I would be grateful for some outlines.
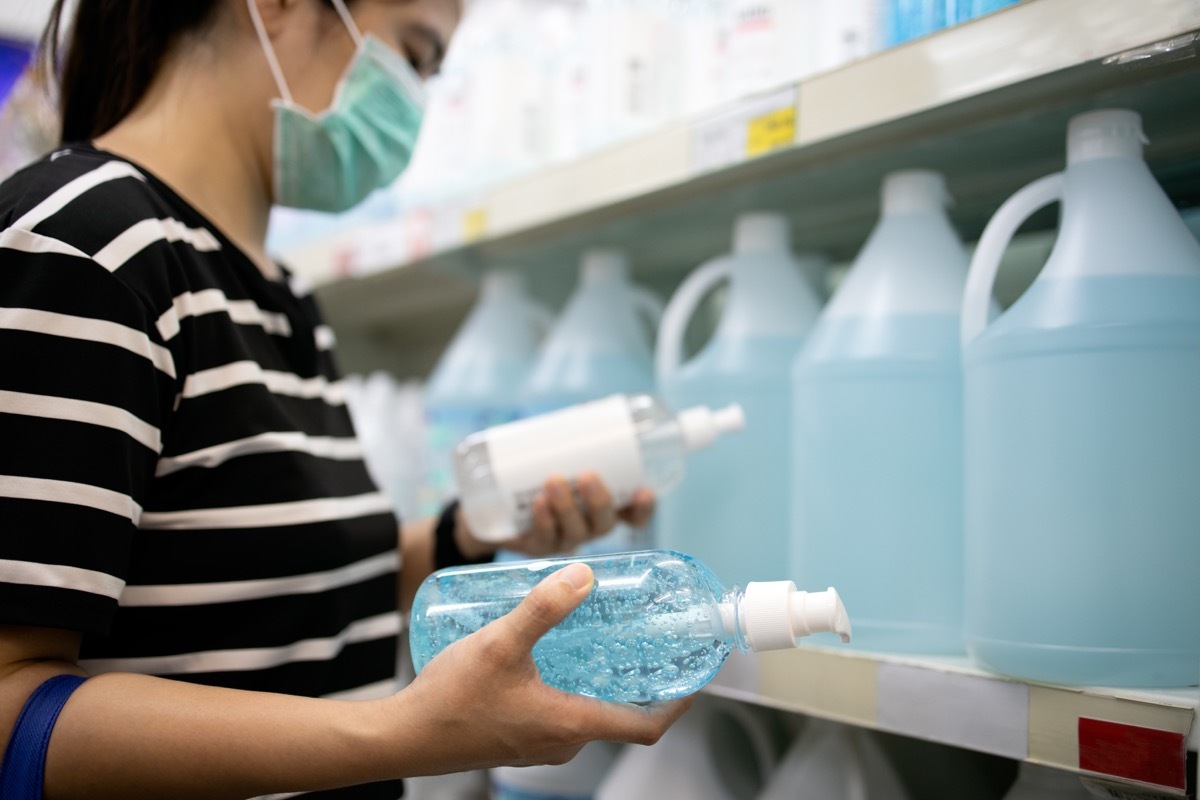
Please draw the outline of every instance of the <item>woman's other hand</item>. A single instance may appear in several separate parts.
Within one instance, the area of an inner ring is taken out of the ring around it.
[[[575,492],[564,477],[553,477],[547,480],[542,493],[533,501],[532,512],[533,522],[531,528],[510,542],[504,544],[505,548],[534,556],[540,556],[571,551],[583,544],[610,532],[618,521],[639,528],[648,523],[655,511],[656,499],[652,491],[644,488],[637,491],[629,504],[617,509],[610,491],[597,474],[586,471],[577,479]]]

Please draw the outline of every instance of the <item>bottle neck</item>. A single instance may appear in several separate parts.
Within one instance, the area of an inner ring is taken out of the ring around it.
[[[735,255],[730,282],[729,298],[718,328],[717,336],[736,338],[765,337],[797,338],[806,335],[815,323],[820,310],[820,302],[792,256],[785,252],[762,252]]]
[[[744,600],[744,592],[741,587],[735,587],[723,595],[718,603],[719,621],[723,640],[733,645],[743,654],[749,653],[752,649],[747,638],[742,622],[744,615],[741,607]]]
[[[1079,161],[1066,169],[1061,224],[1053,253],[1042,273],[1044,278],[1069,278],[1124,275],[1200,275],[1200,247],[1141,158],[1128,155]]]

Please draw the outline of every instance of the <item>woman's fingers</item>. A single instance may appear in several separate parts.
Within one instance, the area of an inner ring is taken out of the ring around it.
[[[559,570],[544,579],[533,588],[515,609],[499,621],[504,629],[503,635],[526,655],[543,635],[569,615],[584,599],[591,590],[594,578],[591,568],[581,563],[574,563]]]
[[[585,504],[589,526],[588,537],[593,538],[604,535],[613,529],[617,520],[617,512],[614,507],[612,495],[599,477],[594,473],[583,473],[577,482],[579,492]]]
[[[544,491],[557,523],[560,540],[560,550],[570,550],[587,540],[589,531],[587,522],[568,481],[560,476],[547,480]]]
[[[619,511],[619,519],[635,528],[642,528],[650,522],[656,510],[656,496],[650,489],[642,488],[636,491],[630,504]]]

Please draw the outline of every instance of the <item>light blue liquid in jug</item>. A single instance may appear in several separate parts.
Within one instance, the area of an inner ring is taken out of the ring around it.
[[[790,571],[804,585],[836,585],[855,618],[855,645],[866,649],[905,652],[962,652],[962,402],[958,315],[926,314],[868,318],[829,318],[818,324],[796,366],[795,485],[803,487],[803,501],[795,509],[804,534],[793,541]]]
[[[976,659],[1002,673],[1060,683],[1167,686],[1196,684],[1200,652],[1200,314],[1200,276],[1137,275],[1038,280],[1018,302],[967,348],[967,502],[968,648]],[[846,603],[856,609],[856,630],[862,610],[845,586]],[[1155,587],[1152,598],[1140,587]]]
[[[687,550],[712,566],[726,585],[742,585],[751,580],[783,580],[789,575],[786,562],[789,534],[791,388],[788,375],[803,340],[794,336],[775,339],[716,337],[698,356],[680,368],[664,388],[664,397],[675,409],[699,405],[722,406],[735,402],[742,405],[747,418],[747,428],[736,437],[723,437],[709,449],[691,455],[684,486],[660,501],[660,538],[662,547]]]

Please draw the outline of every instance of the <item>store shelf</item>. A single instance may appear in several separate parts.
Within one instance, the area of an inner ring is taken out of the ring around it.
[[[1196,753],[1200,740],[1196,722],[1200,689],[1142,690],[1048,686],[1006,679],[978,669],[966,659],[885,655],[812,647],[791,651],[732,657],[705,692],[747,702],[822,717],[1014,759],[1033,761],[1080,773],[1098,786],[1117,787],[1121,793],[1101,796],[1126,797],[1184,797],[1196,766],[1188,767],[1188,752]]]
[[[753,207],[778,209],[791,216],[796,245],[847,259],[863,241],[877,213],[878,179],[890,169],[921,166],[943,170],[957,201],[953,220],[967,240],[975,238],[997,206],[1021,184],[1062,167],[1066,121],[1076,112],[1102,106],[1133,107],[1142,113],[1152,142],[1146,153],[1152,168],[1171,196],[1184,205],[1200,204],[1200,103],[1200,59],[1188,34],[1200,29],[1200,2],[1192,0],[1031,0],[786,88],[751,98],[570,163],[387,223],[351,229],[320,243],[285,254],[285,260],[310,275],[344,277],[319,289],[327,315],[342,339],[370,345],[349,355],[346,367],[369,368],[368,361],[405,347],[415,374],[428,365],[472,301],[477,277],[484,265],[511,264],[526,271],[541,298],[553,304],[567,294],[581,249],[611,243],[629,250],[638,278],[666,292],[693,266],[727,248],[733,215]],[[1127,63],[1105,63],[1108,57],[1174,38],[1176,49]],[[1044,212],[1031,227],[1050,228],[1055,217]]]

